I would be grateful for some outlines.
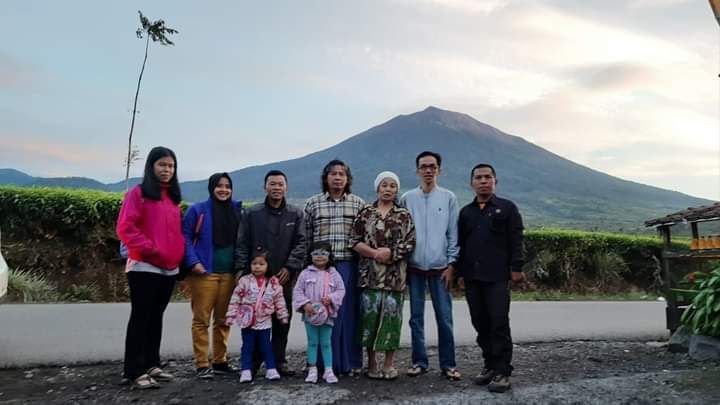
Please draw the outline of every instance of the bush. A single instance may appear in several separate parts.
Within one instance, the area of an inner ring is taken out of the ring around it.
[[[56,287],[49,282],[45,276],[36,272],[25,270],[16,270],[9,271],[8,296],[9,301],[29,303],[32,302],[51,302],[58,301],[60,297]]]
[[[551,229],[530,230],[525,233],[527,261],[524,270],[529,277],[532,286],[537,289],[556,289],[565,291],[590,292],[630,291],[634,289],[649,291],[657,291],[661,287],[660,278],[661,269],[659,260],[663,245],[661,240],[656,237]],[[687,244],[675,243],[673,249],[687,249]],[[681,273],[683,269],[677,268]]]
[[[27,188],[0,186],[0,225],[5,232],[30,239],[52,239],[56,237],[69,238],[77,240],[87,240],[93,236],[112,236],[122,196],[121,194],[87,190],[76,190],[57,188]]]
[[[100,295],[100,291],[95,282],[90,282],[92,283],[80,285],[72,284],[68,289],[63,296],[63,300],[68,301],[84,301],[95,302],[101,299]]]
[[[720,337],[720,268],[717,268],[709,273],[696,272],[692,274],[691,281],[693,284],[694,297],[690,306],[686,309],[681,318],[681,321],[692,329],[694,334],[716,337]]]
[[[5,258],[11,268],[33,269],[55,283],[58,289],[73,299],[83,300],[97,295],[102,300],[127,300],[126,279],[118,252],[119,244],[115,234],[115,224],[123,194],[98,191],[54,188],[25,188],[0,186],[0,227],[3,231]],[[527,264],[525,268],[530,282],[528,288],[541,291],[554,290],[579,293],[643,291],[657,291],[661,288],[659,259],[663,244],[658,237],[547,229],[526,231]],[[684,274],[686,269],[674,265],[674,271]],[[677,243],[674,248],[687,248],[687,244]]]

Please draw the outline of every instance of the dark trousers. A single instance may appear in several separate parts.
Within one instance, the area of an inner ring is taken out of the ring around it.
[[[287,308],[289,316],[287,324],[283,324],[275,314],[272,315],[272,321],[271,344],[276,364],[280,366],[287,364],[286,355],[286,349],[288,340],[288,336],[290,328],[290,320],[292,317],[292,296],[293,284],[291,278],[283,287],[284,300]],[[253,361],[256,370],[260,365],[263,361],[264,357],[258,347],[253,353]]]
[[[465,293],[469,308],[473,326],[477,333],[477,343],[481,348],[486,368],[494,370],[500,374],[510,376],[513,369],[511,365],[513,347],[509,321],[510,293],[507,282],[495,282],[467,281],[465,285]]]
[[[276,368],[275,360],[271,346],[270,329],[257,330],[249,328],[241,329],[242,338],[241,361],[241,370],[251,370],[253,361],[254,353],[260,352],[265,363],[266,369],[272,369]]]
[[[129,271],[127,276],[130,293],[131,311],[126,333],[123,377],[133,380],[145,373],[149,368],[159,366],[161,361],[159,355],[162,333],[163,315],[172,294],[176,277],[152,273]]]

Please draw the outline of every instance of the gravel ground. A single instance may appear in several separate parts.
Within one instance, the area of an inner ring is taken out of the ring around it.
[[[194,379],[194,369],[190,359],[171,359],[165,369],[176,375],[176,379],[157,390],[133,391],[119,384],[120,363],[25,369],[0,369],[0,404],[74,404],[112,403],[173,404],[210,403],[215,404],[275,403],[320,404],[394,403],[457,404],[471,403],[556,404],[715,404],[720,403],[720,363],[697,363],[686,355],[669,353],[663,342],[602,342],[594,341],[527,344],[515,347],[513,390],[504,394],[491,394],[484,388],[473,385],[469,377],[480,371],[480,350],[475,347],[458,347],[458,367],[465,377],[462,381],[452,382],[442,379],[437,368],[419,377],[412,378],[402,375],[397,381],[376,381],[361,377],[342,377],[339,384],[332,386],[325,384],[309,385],[299,376],[272,383],[259,379],[251,384],[238,384],[236,376],[218,376],[208,382]],[[409,350],[401,350],[396,357],[401,372],[409,365]],[[292,365],[299,369],[304,363],[304,353],[293,353],[290,357]],[[437,366],[436,350],[429,349],[431,365]]]

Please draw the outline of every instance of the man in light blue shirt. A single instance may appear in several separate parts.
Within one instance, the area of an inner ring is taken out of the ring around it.
[[[425,291],[429,289],[438,329],[439,364],[442,374],[450,380],[458,380],[462,377],[456,368],[452,312],[452,298],[449,288],[454,277],[455,265],[459,254],[457,229],[458,209],[457,197],[452,192],[437,185],[437,178],[441,172],[441,156],[436,152],[426,151],[419,154],[416,159],[417,174],[421,182],[419,187],[405,193],[401,198],[401,204],[411,212],[415,224],[417,243],[409,262],[407,279],[411,306],[411,316],[410,320],[412,349],[412,365],[406,373],[410,376],[415,376],[425,373],[429,367],[424,334]]]

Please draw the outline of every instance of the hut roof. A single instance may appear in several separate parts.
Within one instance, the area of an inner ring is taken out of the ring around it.
[[[671,225],[682,222],[706,221],[709,220],[720,219],[720,202],[712,205],[685,209],[668,215],[663,217],[645,221],[646,227],[654,226]]]

